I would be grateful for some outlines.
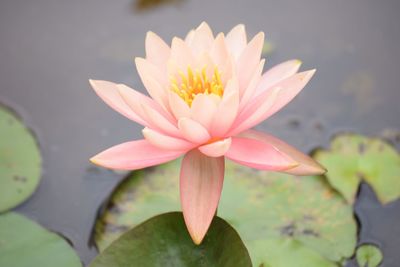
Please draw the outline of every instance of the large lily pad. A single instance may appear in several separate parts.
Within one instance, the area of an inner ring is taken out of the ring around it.
[[[351,256],[354,252],[356,241],[356,226],[351,207],[347,205],[343,198],[330,187],[322,177],[305,177],[299,178],[288,175],[257,171],[227,162],[226,167],[226,176],[221,200],[218,211],[218,215],[228,221],[239,233],[250,253],[254,266],[263,266],[285,267],[289,266],[308,267],[336,266],[338,262]],[[112,196],[108,205],[96,224],[95,231],[95,242],[101,251],[116,238],[124,232],[147,218],[163,212],[174,210],[180,210],[179,197],[179,160],[164,165],[135,172],[124,181],[116,190]]]
[[[237,233],[230,225],[220,218],[215,217],[205,238],[201,245],[198,246],[193,243],[186,229],[182,214],[183,213],[173,212],[154,217],[134,228],[126,233],[114,242],[91,263],[89,267],[152,267],[156,266],[171,267],[207,267],[211,266],[226,267],[252,267],[250,258],[246,248]]]
[[[373,245],[368,244],[364,244],[357,248],[356,257],[359,267],[377,267],[381,263],[383,259],[383,255],[380,249],[377,247]]]
[[[343,194],[343,195],[349,203],[353,203],[360,183],[364,180],[372,187],[378,198],[383,203],[387,203],[400,197],[400,156],[394,148],[386,142],[377,138],[369,138],[364,136],[353,134],[344,134],[336,136],[332,141],[330,150],[319,150],[315,152],[314,157],[317,160],[328,169],[326,176],[333,187]]]
[[[41,175],[41,155],[36,141],[29,130],[12,112],[1,106],[0,107],[0,186],[0,213],[16,206],[27,199],[35,190],[39,183]]]
[[[16,213],[8,212],[0,215],[0,266],[9,267],[55,267],[80,267],[82,266],[79,258],[69,244],[61,237],[54,233],[48,231],[40,226],[36,223]]]

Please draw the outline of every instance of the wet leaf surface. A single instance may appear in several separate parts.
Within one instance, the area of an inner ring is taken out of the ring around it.
[[[41,157],[38,145],[34,137],[30,131],[13,112],[0,105],[0,193],[0,213],[14,207],[26,200],[35,190],[39,183],[41,176]]]
[[[352,255],[356,244],[356,224],[354,220],[351,207],[346,204],[342,197],[330,188],[323,177],[304,177],[300,178],[282,174],[262,172],[243,167],[227,162],[224,187],[220,204],[218,210],[218,216],[228,221],[239,233],[250,253],[254,266],[258,266],[262,264],[276,267],[291,266],[295,263],[298,267],[329,266],[336,266],[337,262]],[[95,241],[98,247],[102,250],[122,233],[146,219],[161,212],[180,210],[178,181],[179,177],[179,160],[161,166],[135,172],[118,187],[112,196],[110,202],[96,224],[95,231]]]
[[[54,233],[48,231],[36,223],[16,213],[9,212],[0,215],[0,266],[9,267],[30,267],[34,266],[41,267],[81,267],[82,265],[79,258],[69,244],[61,237]]]
[[[394,148],[386,142],[377,138],[369,138],[361,135],[353,134],[342,134],[337,136],[332,140],[330,150],[319,150],[315,152],[314,157],[317,160],[328,169],[326,176],[333,187],[343,194],[343,195],[349,203],[354,203],[355,198],[360,182],[364,180],[372,187],[381,203],[388,203],[400,197],[400,156]]]
[[[182,213],[176,212],[155,216],[127,232],[113,243],[98,256],[90,265],[90,267],[152,267],[156,266],[173,267],[207,267],[211,266],[226,267],[252,267],[250,258],[246,248],[235,230],[225,221],[217,217],[215,217],[206,236],[201,245],[195,245],[189,235],[186,229],[183,218]]]
[[[356,256],[357,262],[359,266],[360,267],[377,267],[382,262],[383,258],[383,257],[382,253],[380,249],[374,245],[364,244],[366,245],[362,245],[357,249]]]

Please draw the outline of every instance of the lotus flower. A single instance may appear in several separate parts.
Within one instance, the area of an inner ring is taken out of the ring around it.
[[[261,31],[248,42],[244,25],[237,25],[225,36],[223,32],[214,37],[210,28],[204,21],[199,27],[189,32],[184,40],[174,36],[170,47],[161,38],[152,32],[147,33],[145,46],[147,58],[135,58],[135,64],[149,97],[123,84],[117,84],[109,81],[89,80],[95,91],[108,105],[128,118],[144,126],[143,133],[144,139],[127,142],[110,148],[93,157],[91,161],[98,165],[114,169],[135,170],[167,162],[183,156],[180,175],[180,197],[185,223],[194,242],[199,245],[203,239],[216,212],[223,185],[225,158],[246,166],[262,170],[277,171],[298,175],[321,174],[325,169],[309,157],[277,138],[251,129],[278,111],[295,97],[304,88],[316,70],[298,72],[301,62],[297,60],[291,60],[280,64],[262,74],[265,60],[261,56],[264,39],[264,35]]]

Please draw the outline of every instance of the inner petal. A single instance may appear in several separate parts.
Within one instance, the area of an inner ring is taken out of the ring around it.
[[[175,93],[185,101],[190,108],[196,95],[201,94],[210,95],[212,94],[222,98],[224,91],[224,86],[221,80],[221,73],[216,66],[212,75],[207,75],[207,67],[204,67],[200,70],[196,69],[194,70],[189,66],[186,73],[179,71],[177,77],[171,77],[171,90]]]

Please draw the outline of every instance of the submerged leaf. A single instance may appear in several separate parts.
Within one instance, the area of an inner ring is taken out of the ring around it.
[[[400,156],[394,148],[383,140],[375,138],[369,138],[364,136],[353,134],[343,134],[335,137],[332,141],[330,150],[317,150],[313,157],[328,169],[326,176],[333,187],[341,193],[349,203],[353,203],[360,183],[364,180],[371,186],[382,203],[387,203],[400,197]]]
[[[342,197],[329,187],[323,177],[305,177],[299,178],[288,175],[258,171],[227,162],[226,167],[226,179],[217,215],[228,221],[239,233],[250,253],[254,266],[265,266],[284,267],[288,266],[311,267],[335,266],[337,262],[349,257],[354,253],[356,242],[356,225],[352,212],[352,208],[346,204]],[[116,238],[128,229],[138,224],[144,220],[159,213],[176,210],[180,210],[179,199],[179,162],[175,161],[164,165],[134,172],[115,190],[107,207],[97,222],[95,229],[95,241],[100,250],[104,249]]]
[[[150,267],[158,266],[169,267],[208,267],[212,266],[225,267],[252,267],[250,258],[246,248],[237,233],[230,225],[220,218],[215,217],[204,240],[201,245],[195,245],[191,239],[184,223],[182,213],[174,212],[156,216],[150,219],[127,232],[114,242],[98,256],[95,259],[90,265],[90,267]]]
[[[9,267],[59,267],[81,267],[82,265],[79,258],[69,244],[61,237],[54,233],[48,231],[36,223],[16,213],[9,212],[0,215],[0,266]]]
[[[35,139],[27,127],[9,110],[0,106],[0,183],[0,213],[14,207],[26,200],[35,190],[39,183],[41,176],[41,157],[39,149]]]

